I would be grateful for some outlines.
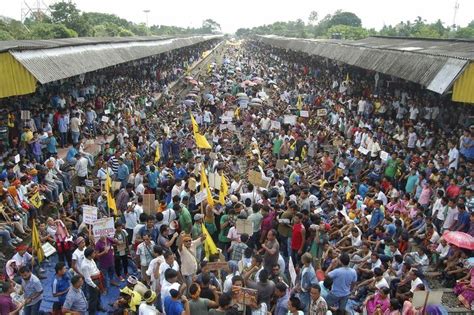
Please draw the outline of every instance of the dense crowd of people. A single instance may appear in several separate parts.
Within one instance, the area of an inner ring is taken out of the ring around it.
[[[47,311],[57,314],[96,314],[103,311],[115,314],[312,314],[444,314],[447,310],[439,303],[420,306],[413,297],[440,287],[453,288],[461,305],[470,310],[474,300],[474,240],[473,188],[474,134],[470,107],[458,104],[399,79],[342,65],[336,62],[267,46],[257,41],[222,44],[208,59],[209,66],[192,78],[188,69],[217,43],[213,41],[114,67],[63,82],[39,87],[37,94],[3,101],[8,111],[3,124],[9,128],[2,147],[0,236],[4,245],[16,251],[11,259],[6,252],[0,254],[5,261],[5,279],[1,287],[0,315],[21,312],[27,315]],[[37,227],[41,244],[50,243],[58,253],[48,258],[55,262],[52,311],[41,307],[44,290],[41,279],[51,277],[24,239]],[[85,206],[96,206],[99,218],[114,217],[114,231],[108,235],[94,236],[93,225],[84,223]],[[115,285],[121,289],[110,305],[103,302]],[[97,155],[86,150],[89,144],[103,143]],[[212,147],[206,150],[195,133],[201,134]],[[58,157],[58,148],[70,146],[64,159]],[[87,194],[78,193],[75,187],[88,185]],[[150,207],[147,201],[151,194],[158,201]]]

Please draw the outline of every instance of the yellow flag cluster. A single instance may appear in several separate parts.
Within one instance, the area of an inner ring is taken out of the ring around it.
[[[201,191],[206,190],[207,194],[207,196],[206,198],[208,203],[212,208],[214,205],[214,199],[213,201],[211,190],[210,190],[207,178],[207,175],[205,174],[204,167],[201,166],[201,176],[200,180],[201,184]]]
[[[114,215],[118,215],[117,209],[116,205],[115,200],[112,194],[112,182],[108,172],[107,170],[106,177],[105,186],[107,197],[107,204],[109,208],[109,209],[113,211]]]
[[[228,185],[224,175],[222,173],[221,178],[221,188],[219,192],[219,203],[223,205],[225,205],[225,198],[228,194]]]
[[[36,208],[41,208],[42,204],[41,196],[40,195],[38,191],[36,193],[31,196],[30,201],[32,205]]]
[[[36,255],[38,262],[41,263],[44,259],[44,252],[42,248],[39,233],[36,224],[35,219],[33,219],[32,234],[32,247]]]
[[[204,245],[205,256],[208,260],[210,255],[214,255],[219,253],[219,252],[211,236],[207,230],[204,223],[203,225],[202,223],[202,233],[206,235],[206,240],[205,238],[203,246]]]
[[[209,143],[205,137],[199,133],[199,127],[193,116],[191,112],[190,113],[191,121],[196,144],[197,147],[201,149],[212,149],[211,145]]]

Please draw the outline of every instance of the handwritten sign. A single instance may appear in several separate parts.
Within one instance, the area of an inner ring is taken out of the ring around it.
[[[295,115],[284,115],[284,122],[282,123],[286,124],[295,125],[297,120],[297,116]]]
[[[80,194],[86,194],[86,190],[85,187],[81,186],[76,186],[76,192]]]
[[[30,111],[21,111],[20,114],[22,120],[29,120],[31,119],[31,115]]]
[[[234,118],[227,116],[222,116],[221,119],[222,122],[232,122],[232,119]]]
[[[207,198],[207,190],[202,190],[204,191],[201,191],[197,193],[196,192],[195,199],[195,204],[197,205],[199,204]]]
[[[318,109],[317,112],[316,111],[318,117],[326,116],[327,114],[327,109]]]
[[[55,247],[50,244],[49,242],[45,242],[41,247],[42,247],[45,257],[47,258],[56,253],[56,251]]]
[[[359,147],[358,150],[361,154],[366,155],[367,155],[369,151],[367,151],[369,150],[363,147]]]
[[[255,186],[263,188],[267,188],[270,183],[270,180],[267,178],[263,178],[261,172],[253,171],[255,170],[250,170],[249,173],[248,178],[249,182],[253,184]]]
[[[109,117],[107,116],[102,116],[101,121],[107,123],[109,122]]]
[[[239,234],[247,233],[250,237],[253,233],[253,222],[246,219],[237,219],[236,224],[236,228]]]
[[[281,129],[281,125],[279,121],[271,121],[271,129]]]
[[[380,155],[381,160],[386,161],[388,160],[389,156],[388,152],[384,151],[382,151],[381,150]]]
[[[309,117],[309,112],[307,111],[300,111],[300,117]]]
[[[20,154],[16,154],[18,155],[15,155],[14,160],[15,164],[19,163],[20,161]]]
[[[215,172],[216,173],[209,173],[209,186],[212,188],[219,190],[221,189],[221,180],[222,182],[221,176],[219,173]]]
[[[210,271],[229,270],[230,270],[228,263],[229,262],[223,261],[220,261],[216,262],[208,262],[206,265],[206,269]]]
[[[63,193],[61,192],[58,197],[59,201],[59,204],[62,206],[64,204],[64,200]]]
[[[86,179],[85,181],[85,185],[88,187],[93,187],[94,185],[94,184],[93,180],[90,180]]]
[[[97,240],[101,237],[103,236],[107,236],[111,237],[115,235],[114,218],[112,217],[108,217],[102,219],[96,220],[93,224],[93,234],[95,239]]]
[[[94,224],[95,221],[97,221],[98,208],[96,207],[91,206],[87,205],[83,205],[82,207],[83,211],[83,222],[86,224]]]

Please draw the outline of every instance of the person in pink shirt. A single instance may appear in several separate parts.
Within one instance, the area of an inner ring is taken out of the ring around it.
[[[420,195],[418,199],[418,203],[426,210],[429,207],[433,190],[432,191],[431,185],[431,181],[429,180],[424,184]]]

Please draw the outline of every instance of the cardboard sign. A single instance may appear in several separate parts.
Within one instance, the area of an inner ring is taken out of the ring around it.
[[[256,305],[257,303],[257,299],[258,291],[253,289],[241,287],[233,286],[232,288],[232,292],[235,293],[235,302],[239,304],[250,305]]]
[[[219,173],[215,172],[216,173],[209,173],[209,186],[212,188],[219,190],[221,189],[221,183],[222,181],[221,176]]]
[[[276,168],[277,170],[281,170],[285,168],[286,163],[285,160],[279,159],[278,161],[277,159]]]
[[[115,233],[114,221],[114,217],[105,217],[107,218],[100,219],[95,221],[93,225],[93,233],[95,240],[97,240],[102,236],[104,236],[113,237]]]
[[[76,192],[80,194],[86,194],[86,190],[85,187],[81,186],[76,186]]]
[[[104,110],[104,114],[106,115],[109,115],[110,114],[110,110],[106,109],[108,110]]]
[[[413,307],[418,308],[428,305],[433,304],[438,304],[441,300],[443,295],[443,291],[428,291],[424,290],[426,291],[417,291],[413,292],[413,298],[412,303]]]
[[[381,160],[386,161],[388,160],[389,156],[388,152],[384,151],[382,151],[381,150],[380,155]]]
[[[250,170],[249,173],[248,177],[248,181],[254,185],[255,186],[263,188],[267,188],[270,183],[271,178],[269,181],[268,178],[263,179],[261,172],[253,171],[255,170]]]
[[[297,116],[295,115],[284,115],[284,119],[283,123],[286,124],[295,125],[297,120]]]
[[[108,123],[109,119],[109,117],[107,116],[102,116],[101,121],[107,123]]]
[[[145,213],[149,215],[156,212],[155,209],[155,194],[144,194],[143,197],[143,209]]]
[[[369,153],[368,149],[361,147],[359,147],[358,150],[361,154],[367,155]]]
[[[250,237],[253,233],[253,222],[246,219],[237,219],[235,226],[239,234],[247,233]]]
[[[230,117],[234,117],[235,114],[234,111],[226,111],[224,114],[224,116]]]
[[[300,111],[300,117],[309,117],[309,112],[307,111]]]
[[[56,248],[49,243],[50,242],[46,242],[40,247],[42,247],[44,254],[45,257],[47,258],[56,253]]]
[[[344,163],[343,162],[339,162],[338,167],[340,169],[345,170],[346,167]]]
[[[277,130],[281,129],[281,125],[279,121],[271,121],[271,128],[269,129],[279,129]]]
[[[327,109],[318,109],[317,112],[317,116],[319,117],[326,116],[327,114]]]
[[[343,140],[341,139],[336,139],[333,141],[333,145],[337,147],[338,147],[342,146],[343,142]]]
[[[295,287],[296,283],[296,280],[297,276],[295,268],[291,256],[289,259],[289,265],[288,265],[290,277],[291,279],[292,286]]]
[[[58,197],[59,201],[59,204],[62,206],[64,204],[64,200],[63,193],[61,192]]]
[[[20,168],[18,164],[16,164],[13,168],[13,172],[16,174],[18,174],[20,172]]]
[[[14,160],[15,164],[18,164],[19,163],[21,158],[20,159],[20,154],[16,154],[18,155],[15,155]]]
[[[222,116],[221,119],[222,122],[232,122],[232,119],[234,118],[226,116]]]
[[[201,203],[202,201],[206,200],[207,196],[207,190],[203,190],[195,194],[195,204],[197,205]]]
[[[224,130],[236,131],[236,128],[234,124],[230,123],[225,123],[227,124],[220,124],[219,128],[220,128],[221,131]]]
[[[90,180],[86,179],[85,181],[85,185],[88,187],[94,187],[94,183],[93,180]]]
[[[229,262],[223,261],[220,261],[216,262],[209,262],[207,263],[205,268],[210,271],[217,271],[222,270],[226,271],[230,270],[228,263]]]
[[[21,119],[24,120],[29,120],[31,119],[31,115],[30,111],[26,111],[22,110],[20,113]]]
[[[97,221],[98,209],[99,208],[87,205],[83,205],[82,207],[83,211],[83,223],[88,224],[94,224],[95,221]]]
[[[85,101],[85,98],[83,97],[79,97],[75,100],[79,103],[81,103]]]

